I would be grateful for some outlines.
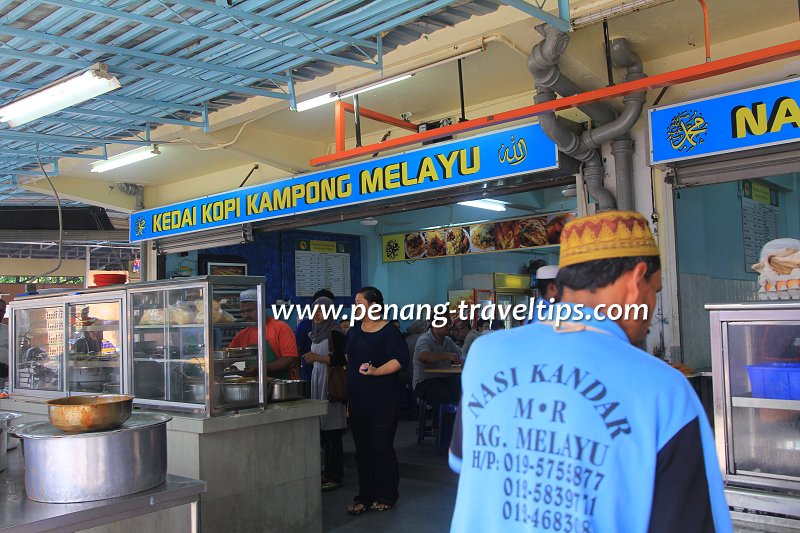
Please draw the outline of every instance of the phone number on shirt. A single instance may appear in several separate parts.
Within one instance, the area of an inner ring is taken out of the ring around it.
[[[538,478],[565,482],[579,488],[598,490],[605,475],[601,472],[562,460],[557,461],[540,457],[534,464],[527,455],[519,455],[507,453],[502,460],[505,472],[525,474],[532,473]]]
[[[555,485],[539,482],[529,485],[527,480],[504,478],[503,489],[505,496],[518,498],[526,500],[530,498],[533,503],[540,503],[570,510],[583,515],[593,516],[597,497],[585,494]]]
[[[507,501],[503,503],[503,518],[506,520],[512,520],[526,524],[531,524],[535,529],[569,533],[591,533],[592,530],[590,521],[582,519],[578,516],[548,509],[533,508],[531,514],[528,514],[530,511],[525,503],[519,503],[513,504]]]

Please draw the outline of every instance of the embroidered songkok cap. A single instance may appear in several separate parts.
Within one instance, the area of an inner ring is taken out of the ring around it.
[[[575,219],[567,223],[562,231],[559,268],[597,260],[626,257],[647,256],[659,256],[659,251],[647,221],[640,213],[629,211],[609,211]]]

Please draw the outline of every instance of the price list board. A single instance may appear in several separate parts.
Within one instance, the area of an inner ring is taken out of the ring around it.
[[[779,207],[764,203],[745,197],[742,201],[742,215],[745,268],[747,272],[753,272],[752,265],[759,262],[761,248],[768,242],[778,238],[779,228]]]
[[[330,241],[301,240],[296,242],[295,251],[295,270],[296,296],[300,297],[304,296],[311,297],[319,290],[325,288],[329,289],[337,296],[351,296],[350,257],[349,244]]]

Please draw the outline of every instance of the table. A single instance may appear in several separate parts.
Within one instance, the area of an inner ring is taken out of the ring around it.
[[[155,488],[123,497],[82,503],[52,504],[37,502],[28,499],[24,491],[24,460],[19,448],[8,453],[8,467],[0,475],[0,533],[42,533],[60,531],[78,531],[183,505],[190,504],[192,517],[191,532],[196,533],[199,529],[199,504],[200,494],[206,491],[206,482],[168,474],[165,483]]]

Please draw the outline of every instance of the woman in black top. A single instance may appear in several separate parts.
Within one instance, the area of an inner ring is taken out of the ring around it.
[[[383,297],[380,291],[373,287],[364,287],[358,291],[355,300],[356,305],[366,307],[367,311],[364,320],[348,330],[346,349],[348,361],[348,398],[351,427],[355,444],[359,486],[359,493],[354,499],[355,503],[347,509],[349,514],[357,515],[367,510],[383,511],[391,509],[399,498],[398,490],[399,478],[398,465],[393,443],[398,421],[395,406],[395,391],[399,370],[408,364],[408,350],[400,331],[383,318]]]

